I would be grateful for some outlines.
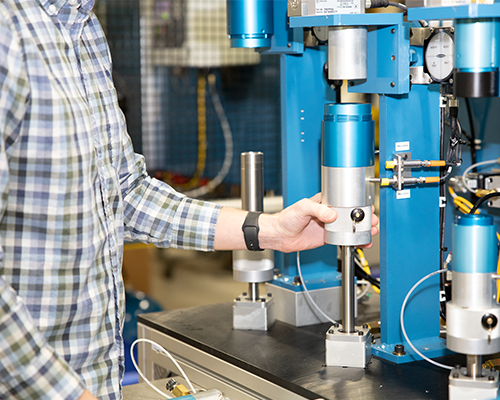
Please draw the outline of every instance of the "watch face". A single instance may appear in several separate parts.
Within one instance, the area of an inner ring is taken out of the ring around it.
[[[447,31],[439,30],[430,38],[425,51],[425,61],[428,73],[436,81],[440,82],[448,80],[450,78],[453,71],[454,61],[454,44],[452,36]]]

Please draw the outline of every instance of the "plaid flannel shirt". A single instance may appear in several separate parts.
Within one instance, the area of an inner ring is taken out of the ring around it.
[[[5,0],[0,2],[0,339],[0,398],[45,399],[78,399],[85,387],[100,399],[119,399],[123,370],[123,344],[121,333],[123,323],[124,297],[121,270],[123,240],[127,239],[181,248],[212,250],[219,206],[185,198],[166,185],[147,176],[143,158],[134,153],[117,100],[111,76],[111,63],[107,42],[92,9],[94,0]]]

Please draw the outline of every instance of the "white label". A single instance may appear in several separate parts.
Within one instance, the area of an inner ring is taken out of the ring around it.
[[[408,189],[404,190],[398,191],[396,193],[396,197],[398,200],[403,199],[407,199],[411,197],[410,190]]]
[[[315,15],[340,14],[357,14],[361,12],[360,2],[365,0],[316,0]]]
[[[396,142],[395,146],[395,150],[396,152],[403,151],[409,151],[410,149],[410,142],[408,141],[404,141],[406,142]]]

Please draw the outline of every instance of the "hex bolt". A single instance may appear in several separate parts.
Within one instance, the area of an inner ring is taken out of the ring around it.
[[[394,355],[401,356],[406,355],[405,349],[403,344],[398,344],[394,346],[394,350],[393,353]]]

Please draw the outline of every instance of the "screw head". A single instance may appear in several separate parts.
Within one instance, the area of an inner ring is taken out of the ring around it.
[[[453,373],[452,377],[453,375],[453,378],[459,378],[459,374],[457,373]]]
[[[269,297],[272,297],[272,293],[267,293],[268,298]]]
[[[338,328],[340,326],[339,323],[335,323],[333,326],[336,328]]]
[[[392,83],[391,81],[390,86],[394,88],[395,87],[395,83],[393,81]]]
[[[363,324],[363,328],[366,329],[370,328],[369,327],[368,324]]]
[[[495,377],[491,375],[488,377],[489,382],[490,381],[491,381],[495,380]]]
[[[237,296],[236,301],[240,301],[241,299],[242,298],[238,297]]]
[[[243,292],[242,294],[243,296],[247,296],[247,292]]]
[[[362,331],[358,331],[358,336],[363,336],[364,334],[364,332]]]
[[[395,32],[395,28],[392,28],[391,30],[391,34],[394,34]]]
[[[333,331],[335,330],[332,329],[328,330],[329,335],[330,334],[333,334],[335,332]]]

